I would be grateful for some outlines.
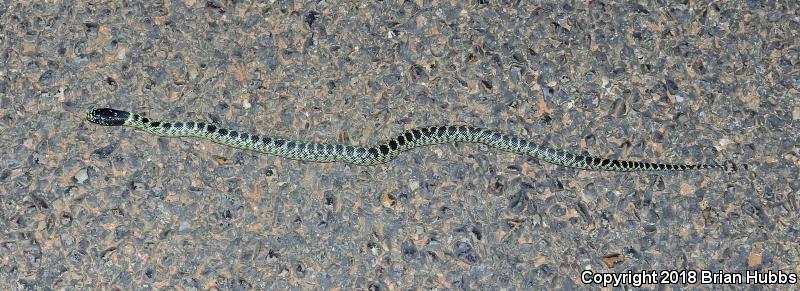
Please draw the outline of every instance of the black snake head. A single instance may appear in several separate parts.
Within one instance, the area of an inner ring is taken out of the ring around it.
[[[106,126],[122,126],[131,114],[129,112],[107,108],[99,108],[90,110],[87,114],[87,120],[93,123]]]

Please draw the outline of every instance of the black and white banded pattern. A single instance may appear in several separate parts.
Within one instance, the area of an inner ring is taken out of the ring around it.
[[[173,137],[199,137],[224,145],[292,159],[315,162],[333,162],[337,161],[366,166],[385,163],[395,158],[402,152],[419,147],[443,143],[460,142],[479,143],[505,151],[527,155],[554,164],[578,169],[627,172],[638,171],[676,171],[719,168],[728,169],[725,165],[695,164],[667,164],[619,160],[577,155],[565,151],[552,149],[537,144],[525,139],[483,128],[461,125],[424,127],[408,130],[393,138],[379,144],[365,147],[341,144],[326,144],[300,141],[268,136],[260,136],[219,127],[218,125],[200,121],[177,121],[152,119],[135,113],[106,108],[90,110],[87,114],[87,120],[100,125],[129,127],[160,136]]]

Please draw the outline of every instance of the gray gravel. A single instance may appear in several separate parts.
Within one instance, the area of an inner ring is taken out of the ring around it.
[[[525,289],[593,287],[581,282],[581,271],[610,272],[656,270],[744,272],[748,270],[800,273],[798,210],[800,148],[799,5],[756,1],[709,4],[693,2],[665,7],[594,1],[571,4],[529,3],[525,1],[436,1],[367,1],[340,5],[329,1],[268,1],[261,3],[186,0],[144,4],[110,1],[55,4],[9,0],[0,5],[0,261],[0,288],[5,289],[298,289]],[[389,164],[373,167],[298,162],[246,152],[195,139],[167,139],[125,129],[100,127],[84,121],[85,110],[94,107],[113,107],[160,117],[204,119],[251,132],[312,140],[368,144],[410,128],[430,124],[469,123],[517,134],[547,145],[600,156],[677,163],[733,162],[748,165],[736,172],[632,173],[579,172],[477,145],[445,145],[410,151]],[[798,286],[773,285],[760,287],[790,289]],[[713,290],[721,286],[690,285]]]

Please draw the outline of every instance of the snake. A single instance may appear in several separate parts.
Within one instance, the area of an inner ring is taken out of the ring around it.
[[[374,145],[362,146],[333,143],[320,143],[295,140],[272,136],[252,134],[224,128],[213,122],[189,120],[168,120],[151,118],[139,113],[135,113],[109,108],[94,108],[87,111],[86,118],[91,123],[104,126],[121,126],[143,131],[157,136],[170,137],[192,137],[204,139],[230,147],[286,158],[311,162],[342,162],[362,166],[369,166],[386,163],[396,158],[402,152],[429,145],[460,142],[481,144],[504,151],[526,155],[556,165],[583,170],[626,172],[659,171],[678,171],[702,169],[728,169],[727,164],[667,164],[613,159],[574,154],[568,151],[550,148],[520,137],[485,128],[466,125],[448,125],[419,127],[407,130],[394,137]]]

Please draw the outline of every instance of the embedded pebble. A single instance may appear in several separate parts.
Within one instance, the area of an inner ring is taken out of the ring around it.
[[[419,187],[419,181],[415,180],[409,183],[409,189],[412,191],[417,190]]]
[[[88,172],[86,168],[82,168],[74,177],[74,179],[78,182],[76,183],[82,184],[86,181],[88,180]]]
[[[191,229],[191,225],[187,220],[186,222],[185,220],[180,223],[178,231],[183,232]]]

